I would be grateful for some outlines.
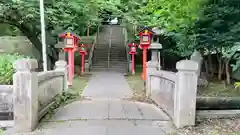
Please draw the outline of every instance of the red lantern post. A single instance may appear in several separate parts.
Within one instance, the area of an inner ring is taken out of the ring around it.
[[[81,67],[81,71],[83,75],[84,72],[84,60],[85,62],[84,56],[87,55],[87,50],[86,52],[85,46],[83,43],[80,47],[80,52],[79,52],[81,56],[82,60],[80,61],[82,62]]]
[[[134,56],[136,53],[136,49],[138,45],[133,42],[134,43],[132,43],[128,45],[130,48],[130,52],[128,53],[132,55],[132,75],[136,74],[135,73],[135,63]]]
[[[77,49],[78,48],[77,46],[78,42],[80,39],[80,38],[69,32],[67,32],[62,34],[61,33],[60,38],[64,38],[64,51],[68,53],[68,85],[71,86],[72,86],[72,84],[74,76],[74,53]]]
[[[138,34],[139,37],[140,35],[140,43],[139,48],[143,49],[143,67],[142,78],[145,82],[146,80],[146,68],[147,54],[147,50],[149,47],[151,43],[151,39],[154,32],[147,27],[144,27]]]

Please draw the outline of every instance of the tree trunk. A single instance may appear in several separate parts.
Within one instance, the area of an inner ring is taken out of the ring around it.
[[[218,52],[216,55],[218,62],[218,66],[219,64],[218,69],[218,80],[222,80],[223,67],[222,62],[223,64],[221,54],[218,55]]]
[[[230,59],[227,59],[226,64],[225,62],[225,67],[226,71],[225,69],[226,73],[226,81],[228,85],[231,83],[230,77],[229,66]]]
[[[218,70],[218,80],[222,80],[222,60],[220,60]]]
[[[210,75],[212,78],[214,76],[214,72],[212,60],[212,54],[210,52],[208,55],[208,62]]]
[[[35,28],[33,31],[28,28],[28,27],[23,24],[18,28],[22,31],[22,32],[30,41],[40,53],[41,58],[39,62],[39,66],[42,65],[42,44],[37,35],[37,32]],[[56,52],[55,52],[56,50],[51,49],[53,48],[47,47],[47,59],[50,60],[51,65],[49,65],[48,69],[53,69],[54,64],[58,57]],[[50,33],[46,33],[46,37],[50,38],[49,37]],[[49,45],[51,41],[47,40],[49,41],[45,44]],[[41,68],[40,66],[39,68]]]
[[[208,61],[204,59],[203,59],[205,67],[205,71],[206,69],[205,74],[206,72],[205,76],[207,79],[208,81],[209,76],[209,72]]]
[[[91,35],[90,34],[90,24],[87,28],[87,36]]]

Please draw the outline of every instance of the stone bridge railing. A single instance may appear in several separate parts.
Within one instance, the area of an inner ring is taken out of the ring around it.
[[[39,120],[46,114],[48,109],[53,105],[54,99],[57,95],[61,95],[63,91],[67,90],[67,65],[65,61],[56,61],[56,69],[51,71],[43,72],[37,72],[34,70],[38,67],[37,60],[33,59],[22,59],[16,61],[13,66],[16,72],[13,76],[13,89],[12,100],[13,104],[14,124],[13,128],[14,128],[15,133],[25,133],[30,132],[34,130],[38,124]]]
[[[12,98],[13,90],[13,86],[11,85],[0,85],[0,127],[5,127],[12,126],[12,124],[6,124],[6,122],[9,123],[13,123],[12,119],[14,118],[12,118],[13,110],[13,102]]]
[[[152,99],[154,102],[168,114],[177,128],[181,128],[185,126],[195,125],[196,102],[197,86],[197,74],[196,72],[198,68],[198,64],[196,62],[189,60],[184,60],[177,62],[176,67],[178,71],[177,73],[160,70],[157,70],[157,65],[152,62],[148,62],[147,67],[147,82],[146,86],[148,98]]]

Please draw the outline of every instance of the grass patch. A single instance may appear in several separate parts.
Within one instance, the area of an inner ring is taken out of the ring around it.
[[[141,73],[136,73],[136,74],[132,76],[130,75],[126,77],[127,80],[133,92],[134,96],[133,98],[139,101],[141,101],[145,100],[146,96],[144,95],[146,95],[144,87],[144,82],[141,78]]]
[[[137,74],[133,75],[126,76],[127,81],[131,88],[133,92],[133,97],[130,99],[129,100],[144,102],[152,103],[152,101],[146,97],[146,91],[144,86],[144,82],[141,78],[141,73],[135,73]]]
[[[142,65],[136,65],[135,70],[135,75],[130,75],[126,76],[127,81],[131,88],[133,92],[133,97],[130,99],[128,100],[131,100],[143,102],[147,102],[152,103],[152,101],[147,99],[146,94],[145,85],[144,87],[144,82],[141,78],[142,70]]]
[[[240,89],[235,89],[233,85],[231,85],[225,86],[224,82],[216,81],[212,81],[211,83],[210,81],[208,87],[202,88],[198,90],[198,96],[211,96],[228,97],[233,97],[240,96]]]
[[[70,92],[73,93],[80,95],[81,95],[85,87],[87,86],[89,79],[91,76],[90,74],[86,74],[82,76],[75,76],[73,82],[73,86],[70,88],[69,89]]]

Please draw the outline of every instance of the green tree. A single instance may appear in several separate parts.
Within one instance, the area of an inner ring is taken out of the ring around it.
[[[47,52],[49,61],[50,59],[53,64],[58,58],[57,51],[54,46],[57,42],[57,37],[59,33],[68,30],[70,30],[79,35],[84,35],[88,31],[90,27],[96,28],[97,25],[99,25],[102,19],[100,14],[104,14],[104,10],[111,11],[119,15],[118,4],[116,1],[98,0],[74,0],[70,1],[64,0],[53,0],[45,2],[46,38],[48,48]],[[17,27],[24,35],[28,37],[28,38],[37,49],[41,52],[42,46],[40,39],[41,30],[40,27],[39,1],[27,0],[22,1],[20,0],[2,0],[0,3],[0,23],[5,23]]]

